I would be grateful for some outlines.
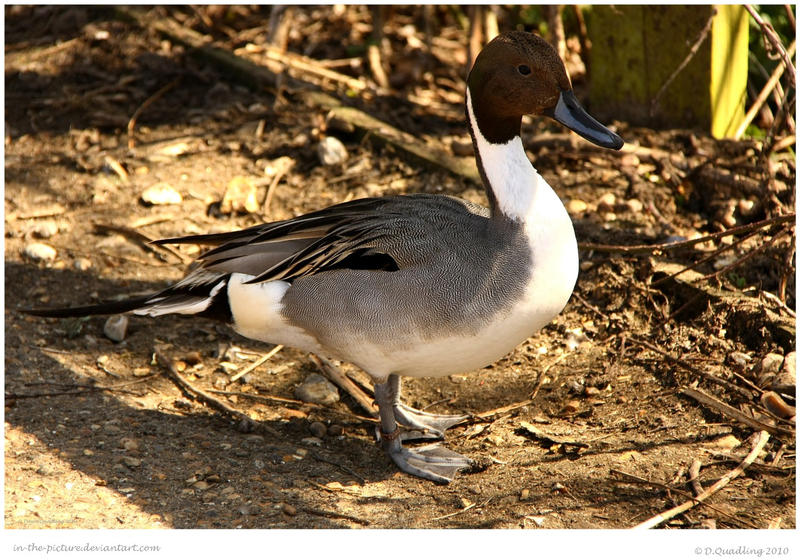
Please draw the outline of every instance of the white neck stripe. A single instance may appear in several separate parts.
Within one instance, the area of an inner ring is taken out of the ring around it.
[[[481,164],[490,188],[494,194],[500,211],[510,218],[523,221],[531,211],[538,188],[545,182],[532,165],[526,154],[520,136],[515,136],[505,144],[493,144],[484,137],[478,125],[474,112],[469,88],[467,88],[467,110]]]

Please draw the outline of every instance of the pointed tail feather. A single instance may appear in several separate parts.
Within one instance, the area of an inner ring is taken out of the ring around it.
[[[146,305],[153,295],[150,295],[131,298],[119,301],[105,302],[93,305],[81,306],[65,308],[44,309],[40,308],[28,309],[20,309],[19,311],[31,315],[45,317],[63,318],[72,317],[82,317],[94,315],[109,315],[123,313],[133,311]]]

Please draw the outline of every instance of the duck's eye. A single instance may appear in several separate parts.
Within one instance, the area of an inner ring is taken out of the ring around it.
[[[522,75],[528,75],[532,72],[531,71],[530,67],[524,64],[522,64],[517,67],[518,72]]]

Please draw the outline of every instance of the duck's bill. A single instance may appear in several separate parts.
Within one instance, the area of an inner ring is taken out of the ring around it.
[[[563,90],[560,95],[558,102],[550,115],[554,119],[589,141],[605,148],[620,149],[624,143],[621,137],[600,123],[587,113],[577,100],[572,90]]]

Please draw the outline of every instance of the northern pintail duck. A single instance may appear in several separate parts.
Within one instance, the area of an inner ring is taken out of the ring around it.
[[[479,170],[488,196],[489,209],[447,196],[420,194],[359,199],[293,218],[228,233],[165,239],[157,243],[193,243],[215,247],[201,255],[185,278],[157,294],[123,301],[66,309],[32,311],[43,316],[75,316],[129,312],[153,317],[173,313],[213,317],[229,322],[239,334],[256,340],[285,345],[357,364],[373,378],[380,420],[377,440],[402,471],[438,482],[449,482],[458,471],[471,466],[471,460],[436,443],[410,449],[402,442],[413,439],[443,439],[444,431],[466,416],[429,414],[401,403],[400,377],[435,377],[478,369],[498,360],[547,323],[564,308],[574,288],[578,272],[578,250],[572,223],[560,199],[527,159],[520,136],[521,117],[528,114],[549,116],[597,145],[618,150],[624,141],[586,113],[576,101],[565,67],[548,42],[527,32],[511,31],[494,38],[480,53],[467,80],[466,111]]]

